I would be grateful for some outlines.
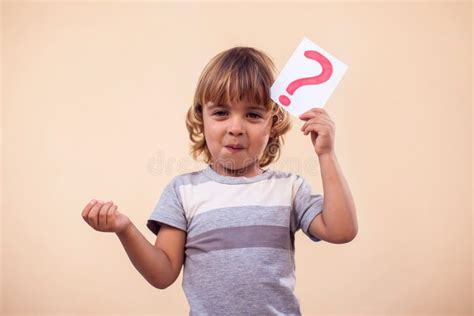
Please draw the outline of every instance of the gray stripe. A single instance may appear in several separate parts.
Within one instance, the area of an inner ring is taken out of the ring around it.
[[[290,230],[286,227],[266,225],[254,225],[250,226],[233,227],[211,230],[187,239],[186,246],[186,256],[205,253],[216,250],[240,248],[259,247],[289,249],[293,249],[292,244],[293,241]]]
[[[238,207],[233,207],[219,208],[201,213],[188,220],[188,238],[190,238],[210,230],[218,229],[228,227],[247,226],[249,223],[253,225],[273,225],[290,227],[290,223],[293,231],[295,224],[295,219],[291,217],[291,206],[240,206]]]

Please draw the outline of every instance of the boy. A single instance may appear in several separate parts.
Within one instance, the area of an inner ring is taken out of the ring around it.
[[[111,201],[104,204],[94,200],[83,209],[82,217],[96,230],[116,233],[134,266],[151,285],[164,290],[176,280],[184,263],[183,288],[190,306],[190,315],[301,315],[299,301],[293,293],[295,284],[294,235],[299,228],[314,242],[322,240],[333,243],[343,243],[351,241],[357,233],[357,221],[353,199],[338,164],[334,150],[334,124],[324,109],[314,108],[299,117],[305,122],[301,129],[304,135],[310,134],[314,150],[319,159],[323,183],[324,196],[313,193],[307,181],[299,175],[263,168],[279,158],[283,136],[291,127],[289,114],[270,99],[270,87],[274,80],[274,65],[266,54],[250,47],[236,47],[217,54],[207,65],[200,76],[193,103],[187,113],[186,124],[191,142],[191,153],[195,159],[201,155],[208,165],[205,169],[175,176],[164,190],[147,223],[147,227],[157,235],[155,246],[151,245],[125,215],[117,211],[117,206]]]

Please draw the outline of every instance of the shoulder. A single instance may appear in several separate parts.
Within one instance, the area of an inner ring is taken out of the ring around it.
[[[285,171],[277,169],[270,169],[272,172],[272,177],[278,179],[287,179],[293,182],[302,182],[307,180],[304,177],[297,173],[293,172]]]
[[[203,174],[204,169],[203,169],[201,170],[200,170],[189,172],[179,174],[172,177],[169,183],[177,186],[191,184],[197,184],[206,180],[206,179]]]
[[[178,193],[183,189],[187,187],[194,187],[202,183],[209,181],[208,177],[205,177],[203,173],[204,169],[198,170],[190,172],[182,173],[176,175],[171,178],[166,186],[165,190],[172,190]]]
[[[272,173],[271,179],[276,179],[279,181],[275,181],[281,184],[290,184],[293,189],[294,193],[295,192],[300,188],[303,183],[307,183],[306,178],[301,175],[297,173],[294,172],[284,171],[276,169],[271,169]]]

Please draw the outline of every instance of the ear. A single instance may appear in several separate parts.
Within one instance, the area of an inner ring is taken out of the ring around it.
[[[275,114],[272,116],[273,124],[277,122],[278,120],[278,115]]]

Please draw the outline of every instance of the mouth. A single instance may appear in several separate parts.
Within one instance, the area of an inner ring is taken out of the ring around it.
[[[234,152],[238,152],[242,150],[243,150],[243,146],[239,145],[228,145],[230,146],[225,146],[229,151]]]
[[[232,145],[228,145],[225,147],[229,147],[235,149],[243,149],[243,146],[239,144],[236,144]]]

